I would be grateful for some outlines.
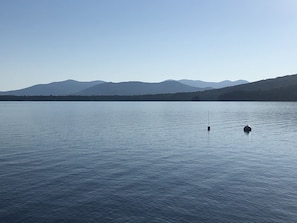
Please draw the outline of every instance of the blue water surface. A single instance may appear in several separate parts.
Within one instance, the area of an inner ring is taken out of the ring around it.
[[[222,223],[255,222],[284,223],[297,222],[297,138],[297,103],[271,102],[0,102],[0,222],[146,222],[218,222]],[[242,129],[248,123],[252,128],[251,134],[245,134]],[[211,125],[211,132],[207,131],[207,125]]]

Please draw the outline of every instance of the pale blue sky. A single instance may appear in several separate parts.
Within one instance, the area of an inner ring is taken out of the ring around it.
[[[297,64],[296,60],[297,48],[297,0],[103,0],[0,0],[0,91],[21,88],[36,84],[71,79],[82,81],[99,80],[118,82],[132,80],[151,82],[157,82],[169,79],[188,79],[210,81],[233,80],[244,79],[252,81],[297,73]]]

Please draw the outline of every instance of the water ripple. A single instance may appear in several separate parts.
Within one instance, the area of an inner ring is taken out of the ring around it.
[[[0,131],[1,146],[0,151],[0,222],[229,222],[295,222],[297,213],[297,178],[296,166],[297,160],[295,135],[297,128],[296,103],[154,103],[78,103],[3,103],[0,109],[1,126]],[[244,134],[242,128],[249,123],[253,128],[250,135]],[[207,133],[208,113],[210,117],[211,131]]]

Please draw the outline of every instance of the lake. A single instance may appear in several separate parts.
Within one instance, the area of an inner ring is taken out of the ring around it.
[[[0,102],[0,222],[139,222],[171,223],[176,222],[216,222],[225,223],[251,222],[288,223],[297,221],[297,103],[277,102]],[[253,128],[249,135],[243,132],[243,127],[248,124]],[[207,131],[208,122],[212,129]]]

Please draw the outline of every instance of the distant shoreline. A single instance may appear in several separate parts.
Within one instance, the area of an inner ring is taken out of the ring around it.
[[[248,100],[250,99],[245,100],[229,99],[230,100],[218,99],[203,99],[201,100],[197,97],[176,97],[176,95],[165,94],[163,95],[150,95],[128,96],[8,96],[6,95],[0,96],[0,101],[66,101],[64,102],[71,101],[183,101],[187,102],[192,101],[219,101],[223,102],[224,101],[235,101],[242,102],[255,101],[288,102],[296,102],[296,100],[284,100],[266,99]]]
[[[170,98],[169,95],[158,96],[154,95],[141,95],[139,96],[0,96],[0,101],[196,101],[194,100],[188,99],[184,99]]]

